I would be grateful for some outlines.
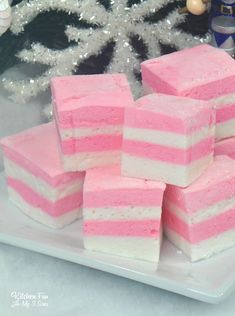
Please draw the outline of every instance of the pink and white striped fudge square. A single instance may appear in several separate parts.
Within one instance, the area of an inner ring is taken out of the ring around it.
[[[124,117],[124,109],[133,103],[133,99],[129,85],[124,74],[103,74],[101,75],[84,75],[54,78],[51,85],[54,108],[54,114],[58,132],[60,149],[65,170],[70,171],[78,171],[96,167],[115,164],[120,162],[120,153],[122,141],[122,129]]]
[[[142,77],[145,93],[149,93],[156,92],[174,95],[190,97],[195,99],[210,100],[214,102],[216,106],[216,138],[217,140],[233,136],[235,136],[235,65],[234,61],[227,53],[220,49],[204,44],[156,58],[143,62],[141,66],[142,72]]]
[[[137,100],[134,107],[126,108],[123,136],[122,167],[122,174],[125,176],[155,180],[184,187],[188,185],[201,175],[208,166],[213,160],[215,117],[215,112],[211,104],[206,101],[197,100],[181,97],[159,94],[150,94]]]
[[[203,175],[192,184],[186,188],[181,188],[176,186],[168,185],[164,195],[163,208],[163,221],[164,231],[169,240],[184,252],[193,261],[209,257],[216,253],[235,245],[235,161],[226,156],[217,156],[214,161],[208,168]]]
[[[12,136],[9,136],[1,140],[4,156],[4,162],[9,196],[13,203],[27,215],[33,219],[52,228],[60,228],[74,221],[82,216],[82,195],[85,172],[64,172],[56,143],[57,143],[56,127],[53,121],[52,123],[44,124],[22,132]]]
[[[165,184],[159,182],[123,177],[120,174],[120,167],[116,166],[92,169],[87,171],[84,184],[84,206],[83,210],[84,218],[84,247],[89,250],[97,251],[154,262],[158,263],[161,241],[161,217],[163,193],[165,189]]]

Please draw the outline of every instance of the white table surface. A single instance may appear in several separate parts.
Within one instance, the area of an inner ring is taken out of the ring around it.
[[[175,315],[196,316],[200,315],[207,316],[235,316],[235,292],[226,300],[218,305],[210,305],[133,281],[57,259],[6,245],[0,243],[0,315],[7,316],[25,316],[30,315],[63,316],[67,315],[80,316],[127,316],[153,316],[168,316]],[[0,87],[0,137],[17,132],[23,129],[37,124],[42,120],[41,113],[41,102],[36,100],[24,105],[17,104],[8,100]],[[36,299],[18,299],[19,306],[13,306],[17,304],[16,295],[36,295]],[[0,171],[2,166],[1,153],[0,154]]]

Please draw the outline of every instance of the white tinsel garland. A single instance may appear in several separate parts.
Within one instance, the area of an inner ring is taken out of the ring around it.
[[[79,19],[97,26],[96,28],[80,29],[70,25],[67,26],[66,33],[69,41],[75,41],[77,44],[61,51],[57,51],[49,49],[38,43],[33,44],[30,49],[21,51],[17,56],[23,61],[29,63],[42,64],[48,66],[47,70],[39,77],[18,81],[5,79],[3,83],[6,89],[12,93],[17,100],[26,101],[31,97],[48,88],[51,77],[56,76],[72,74],[74,69],[80,65],[84,60],[91,56],[98,54],[107,43],[111,41],[115,42],[114,54],[110,63],[107,68],[107,72],[125,72],[132,86],[135,96],[140,95],[140,85],[136,79],[134,73],[140,69],[140,62],[138,55],[130,44],[130,36],[137,35],[143,40],[148,49],[148,58],[158,57],[161,52],[159,43],[173,45],[179,49],[192,46],[200,42],[201,39],[181,31],[175,27],[184,20],[184,15],[179,14],[178,9],[171,12],[164,20],[151,24],[143,19],[150,14],[156,12],[171,2],[178,0],[143,0],[138,4],[127,7],[128,0],[111,0],[111,9],[107,10],[95,0],[68,0],[64,1],[50,0],[23,0],[20,4],[14,7],[13,14],[13,22],[11,26],[11,31],[15,34],[24,31],[24,27],[40,13],[52,10],[60,10],[79,15]]]

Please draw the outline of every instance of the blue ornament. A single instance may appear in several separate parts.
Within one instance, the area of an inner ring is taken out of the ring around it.
[[[235,0],[212,0],[211,5],[209,19],[210,23],[210,27],[212,34],[212,45],[219,48],[223,49],[231,55],[235,55]]]

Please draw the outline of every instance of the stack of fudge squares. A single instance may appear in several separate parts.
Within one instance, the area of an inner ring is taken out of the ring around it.
[[[163,232],[170,241],[187,255],[191,261],[198,261],[235,245],[235,61],[223,51],[207,45],[201,45],[143,62],[142,67],[142,76],[145,95],[134,102],[125,74],[84,75],[53,78],[51,83],[54,121],[3,139],[1,143],[3,148],[7,183],[10,199],[25,213],[37,221],[54,228],[60,228],[83,216],[83,236],[85,249],[129,257],[158,263]]]

